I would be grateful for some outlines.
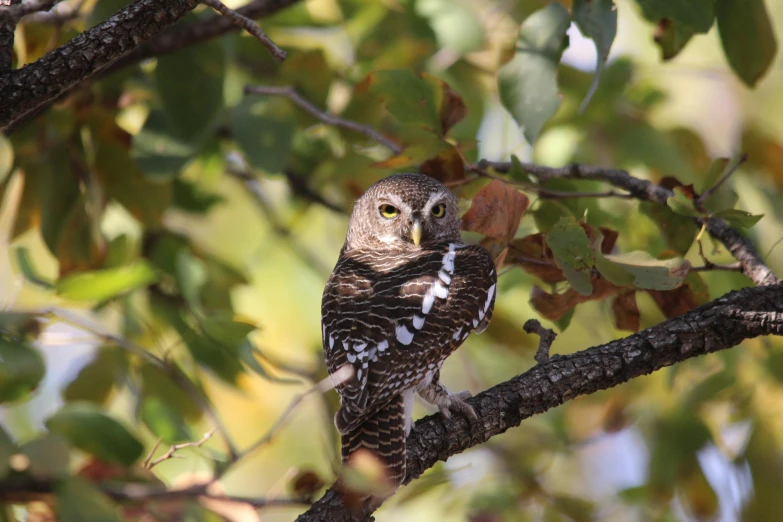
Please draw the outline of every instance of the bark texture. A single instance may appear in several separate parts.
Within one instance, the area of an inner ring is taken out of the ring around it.
[[[628,337],[566,356],[554,356],[545,364],[540,364],[520,375],[483,392],[468,401],[476,411],[480,422],[472,427],[468,421],[456,415],[449,422],[438,413],[417,421],[408,440],[408,482],[416,478],[435,464],[517,426],[526,418],[546,411],[574,398],[616,386],[634,378],[697,356],[733,347],[746,339],[768,335],[783,335],[783,283],[735,291],[685,314]],[[339,491],[335,484],[307,511],[298,518],[298,522],[330,521],[343,522],[371,521],[372,505],[353,512],[344,506]]]
[[[0,76],[0,92],[4,93],[0,99],[0,129],[5,130],[15,121],[56,99],[69,89],[90,78],[97,72],[106,67],[183,16],[198,4],[197,0],[138,0],[104,22],[86,31],[64,45],[50,52],[35,62]]]
[[[12,65],[14,41],[14,35],[16,24],[13,20],[0,20],[0,76],[11,69]],[[0,0],[0,10],[6,9],[21,2],[21,0]]]

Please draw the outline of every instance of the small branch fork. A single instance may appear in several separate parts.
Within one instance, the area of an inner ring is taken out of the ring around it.
[[[529,334],[534,333],[540,337],[539,346],[534,357],[534,358],[538,364],[547,364],[550,360],[550,349],[556,337],[556,333],[552,330],[543,327],[537,319],[528,319],[523,326],[524,331]]]
[[[159,446],[161,440],[159,438],[153,448],[144,462],[144,468],[150,469],[164,461],[174,458],[176,452],[182,449],[192,447],[200,447],[210,440],[217,428],[213,428],[205,433],[203,437],[200,440],[176,444],[172,445],[165,453],[156,459],[152,461],[155,452]]]
[[[229,19],[235,24],[245,30],[261,42],[270,52],[276,62],[280,63],[285,60],[287,53],[275,44],[263,31],[256,22],[236,11],[228,7],[219,0],[199,0],[204,4],[212,8]]]

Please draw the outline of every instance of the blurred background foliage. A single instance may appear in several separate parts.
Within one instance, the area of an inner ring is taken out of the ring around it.
[[[321,291],[340,249],[351,204],[373,181],[397,171],[419,169],[451,184],[466,210],[490,180],[467,170],[464,161],[521,159],[551,166],[584,163],[624,169],[645,179],[695,187],[697,194],[713,185],[728,159],[746,151],[748,158],[704,212],[729,211],[778,274],[783,273],[783,144],[783,60],[775,47],[783,29],[783,3],[776,0],[604,0],[582,1],[308,0],[261,20],[264,31],[290,54],[280,66],[254,38],[240,32],[100,76],[0,143],[0,358],[0,478],[58,479],[59,520],[116,520],[120,515],[91,483],[159,480],[171,485],[194,484],[218,469],[225,492],[265,498],[307,497],[334,480],[338,462],[334,392],[306,396],[272,438],[231,466],[222,434],[201,440],[214,425],[197,397],[208,397],[237,447],[247,448],[273,427],[292,399],[325,376],[320,337]],[[783,507],[783,342],[764,337],[565,404],[434,468],[402,490],[377,513],[378,520],[568,521],[603,520],[779,520]],[[651,283],[612,281],[608,265],[684,267],[661,261],[678,255],[701,267],[696,226],[679,214],[698,212],[685,189],[670,209],[619,198],[540,198],[518,164],[503,179],[522,185],[531,206],[507,234],[467,227],[466,239],[485,242],[504,264],[495,316],[485,336],[471,338],[443,367],[448,388],[479,391],[530,368],[537,340],[520,329],[526,318],[537,317],[561,331],[553,351],[565,354],[610,341],[752,282],[735,271],[669,272]],[[15,67],[29,63],[130,3],[126,0],[86,0],[77,16],[57,23],[22,22],[16,29]],[[322,122],[284,97],[245,93],[245,85],[291,86],[314,106],[378,130],[402,150],[398,155],[363,134]],[[256,520],[254,513],[181,503],[148,507],[162,519]],[[46,520],[48,507],[36,502],[5,508],[0,519]],[[544,188],[564,192],[605,191],[600,183],[551,180]],[[146,470],[146,455],[162,456],[171,444],[204,441]],[[576,240],[592,259],[586,268],[557,248],[556,233],[568,248]],[[704,236],[704,253],[714,264],[734,262],[723,247]],[[292,520],[302,506],[261,510],[264,520]],[[593,263],[615,287],[590,279]],[[143,511],[126,506],[121,513],[128,520],[142,519]],[[635,250],[650,254],[645,262],[620,257]],[[546,270],[524,264],[530,257],[551,262]],[[213,15],[200,7],[180,24]]]

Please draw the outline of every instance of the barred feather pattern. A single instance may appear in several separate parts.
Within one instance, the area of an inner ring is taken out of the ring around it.
[[[325,288],[322,303],[322,325],[323,343],[329,374],[333,373],[346,364],[353,365],[354,377],[347,382],[338,384],[337,389],[341,396],[341,407],[335,418],[336,425],[343,437],[343,458],[361,447],[372,450],[386,462],[393,479],[400,482],[404,479],[405,461],[405,439],[410,422],[410,411],[405,406],[405,394],[412,406],[413,391],[429,384],[446,358],[463,343],[471,331],[482,332],[492,316],[497,278],[491,255],[480,246],[464,244],[458,238],[430,243],[427,247],[399,246],[344,249]]]

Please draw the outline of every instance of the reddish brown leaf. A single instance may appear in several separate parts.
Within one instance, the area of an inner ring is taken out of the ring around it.
[[[509,251],[504,264],[519,266],[527,272],[539,278],[546,283],[555,283],[567,280],[560,268],[555,263],[553,254],[547,244],[543,232],[510,241],[509,245]]]
[[[426,161],[420,165],[419,171],[434,178],[443,183],[447,183],[464,180],[465,178],[465,165],[462,157],[458,150],[454,147],[450,147],[436,156]]]
[[[626,330],[635,332],[639,331],[640,325],[640,314],[635,295],[635,290],[618,295],[612,302],[612,309],[615,321],[616,327],[621,330]]]
[[[509,240],[514,237],[522,216],[529,206],[529,199],[525,195],[509,185],[499,180],[493,180],[474,197],[470,208],[462,219],[462,230],[477,232],[495,238]]]
[[[440,106],[439,113],[439,118],[441,123],[443,135],[447,134],[450,129],[464,118],[467,112],[466,107],[460,95],[447,84],[443,81],[443,99]]]
[[[682,285],[675,289],[666,291],[654,290],[647,290],[650,295],[667,318],[677,317],[700,305],[710,301],[710,296],[707,287],[698,273],[690,272]]]
[[[590,296],[584,296],[580,294],[572,288],[560,294],[549,294],[536,285],[532,289],[530,302],[534,309],[545,318],[554,321],[561,319],[566,313],[579,304],[593,300],[601,300],[616,294],[623,289],[616,286],[601,277],[593,275],[590,280],[594,291]]]

